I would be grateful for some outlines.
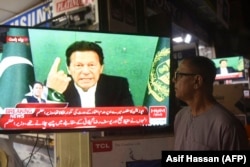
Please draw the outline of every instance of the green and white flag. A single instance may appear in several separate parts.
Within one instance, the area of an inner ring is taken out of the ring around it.
[[[151,106],[168,106],[169,101],[170,81],[170,43],[169,38],[159,38],[156,48],[155,54],[154,57],[152,64],[151,71],[149,75],[149,79],[148,81],[147,88],[144,100],[144,106],[150,107]]]
[[[3,109],[7,107],[15,107],[16,104],[20,102],[26,93],[30,92],[29,84],[30,85],[34,84],[35,78],[33,64],[31,50],[29,40],[29,36],[27,28],[22,29],[18,28],[9,28],[7,34],[6,38],[6,42],[3,47],[3,51],[2,58],[0,64],[0,96],[1,94],[0,107]]]
[[[169,104],[170,84],[170,43],[169,38],[159,38],[158,42],[157,43],[156,49],[149,76],[146,92],[143,105],[147,107],[149,112],[149,119],[150,125],[163,125],[168,124],[168,108]]]

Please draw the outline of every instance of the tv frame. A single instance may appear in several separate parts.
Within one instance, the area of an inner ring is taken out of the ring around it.
[[[102,130],[107,131],[111,130],[116,130],[121,128],[123,129],[134,130],[138,131],[138,127],[141,130],[145,132],[166,132],[170,130],[171,132],[173,129],[173,121],[175,113],[173,109],[173,112],[171,108],[173,101],[170,97],[174,95],[173,92],[173,87],[171,83],[171,79],[173,75],[173,71],[172,73],[174,67],[170,65],[169,72],[170,81],[169,82],[169,96],[167,112],[167,117],[166,121],[167,121],[166,125],[154,126],[143,125],[125,126],[100,127],[96,128],[91,127],[89,128],[86,127],[82,128],[60,128],[52,129],[48,128],[42,129],[33,128],[15,129],[2,129],[0,132],[3,133],[10,133],[31,132],[55,132],[76,131],[94,131],[98,130],[98,131]],[[62,31],[66,33],[74,32],[75,33],[80,33],[101,34],[106,34],[134,36],[139,36],[159,38],[163,36],[140,34],[119,33],[105,32],[101,32],[85,30],[67,29],[48,28],[38,27],[31,27],[9,26],[0,26],[0,30],[2,28],[28,28],[26,29],[37,31],[35,30],[50,31]],[[169,53],[170,58],[169,58],[171,63],[172,63],[171,54],[172,53],[171,46],[171,42],[170,37],[165,37],[170,39],[169,40],[169,44],[170,54]],[[138,105],[135,107],[141,107],[144,105]],[[32,42],[32,38],[30,41]],[[52,108],[47,108],[50,109]]]

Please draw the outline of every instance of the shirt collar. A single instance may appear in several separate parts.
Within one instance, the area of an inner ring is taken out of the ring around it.
[[[96,84],[88,89],[87,91],[83,91],[82,88],[80,88],[75,82],[74,84],[78,92],[87,93],[95,93],[97,85],[98,84]]]

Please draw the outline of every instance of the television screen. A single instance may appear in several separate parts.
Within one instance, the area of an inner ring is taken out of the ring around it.
[[[216,78],[214,79],[219,80],[231,80],[240,79],[244,78],[244,60],[243,56],[234,56],[230,57],[218,58],[212,59],[214,62],[216,66],[217,71]]]
[[[0,68],[0,93],[2,97],[0,103],[0,125],[1,131],[43,130],[50,131],[74,129],[83,129],[87,130],[112,128],[121,127],[166,127],[170,126],[169,112],[170,101],[170,73],[171,69],[170,60],[170,37],[114,33],[109,33],[88,31],[23,27],[9,26],[0,26],[1,39]],[[80,42],[87,43],[92,46],[92,44],[101,47],[104,57],[103,64],[99,64],[100,56],[97,64],[90,62],[77,62],[77,55],[69,57],[69,65],[65,56],[66,48]],[[85,78],[86,73],[101,73],[97,78],[91,91],[86,91],[83,87],[91,83],[94,79],[89,77]],[[57,83],[58,75],[60,79],[64,78],[64,84],[57,84],[56,89],[50,85]],[[40,90],[41,98],[32,98]],[[68,87],[72,88],[69,92]]]

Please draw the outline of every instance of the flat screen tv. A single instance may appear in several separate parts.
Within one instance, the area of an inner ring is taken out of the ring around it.
[[[234,56],[230,57],[216,58],[212,59],[216,66],[217,72],[215,80],[236,80],[243,79],[244,77],[244,60],[243,56]]]
[[[171,126],[170,109],[170,79],[171,68],[170,57],[171,53],[170,46],[170,38],[161,36],[153,36],[138,34],[111,33],[103,32],[62,29],[8,26],[0,26],[1,39],[0,68],[0,92],[1,96],[0,105],[0,128],[2,132],[25,131],[39,131],[80,130],[94,130],[118,128],[151,127],[167,127]],[[104,68],[102,73],[109,75],[123,77],[127,79],[134,103],[134,106],[120,106],[80,107],[68,107],[68,101],[61,102],[47,101],[44,103],[33,103],[22,102],[25,95],[30,95],[33,90],[32,84],[37,80],[45,85],[43,95],[45,101],[48,96],[48,91],[46,84],[48,74],[55,59],[59,57],[61,61],[58,71],[61,70],[67,73],[67,69],[65,52],[68,46],[74,42],[83,40],[93,42],[97,44],[103,49],[104,59]]]

